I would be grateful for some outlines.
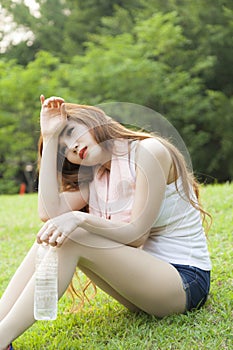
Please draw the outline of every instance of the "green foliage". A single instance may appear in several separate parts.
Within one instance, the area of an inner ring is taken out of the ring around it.
[[[167,349],[182,350],[190,349],[194,350],[231,349],[232,341],[232,314],[233,300],[232,287],[233,280],[232,261],[233,257],[231,228],[233,224],[232,209],[233,184],[225,184],[223,185],[209,185],[201,188],[201,195],[204,206],[212,214],[213,223],[208,235],[208,241],[213,267],[211,275],[211,286],[209,299],[204,307],[200,311],[190,312],[186,315],[176,315],[159,319],[142,313],[137,315],[131,313],[100,290],[90,304],[86,304],[83,310],[74,315],[68,312],[71,305],[70,299],[66,293],[59,302],[58,320],[51,322],[39,322],[35,324],[13,343],[15,349],[55,350],[82,349],[101,350],[105,349],[112,350],[134,350],[138,349],[143,350]],[[0,196],[0,220],[1,224],[0,237],[1,242],[0,249],[1,263],[0,272],[0,295],[2,294],[13,274],[34,241],[36,234],[42,225],[37,216],[37,194],[21,196]],[[12,220],[12,208],[14,208],[14,220]]]
[[[8,59],[17,59],[18,63],[25,65],[36,57],[37,52],[41,50],[49,52],[58,57],[63,61],[68,62],[73,55],[82,54],[84,51],[84,43],[88,40],[90,33],[97,33],[102,26],[101,21],[102,17],[112,16],[114,11],[114,7],[120,5],[129,9],[135,6],[135,1],[129,1],[125,4],[119,0],[110,1],[100,0],[88,0],[84,1],[78,0],[39,0],[35,1],[39,4],[39,15],[34,15],[25,4],[23,0],[12,3],[12,1],[5,0],[1,4],[13,17],[15,23],[20,27],[24,27],[26,31],[31,33],[30,37],[18,45],[10,44],[5,55]]]
[[[48,53],[40,53],[35,61],[33,61],[25,68],[17,64],[13,61],[8,62],[2,61],[0,67],[0,98],[1,102],[0,111],[0,123],[1,127],[0,132],[1,137],[0,140],[1,158],[0,169],[0,193],[15,193],[19,191],[19,173],[22,173],[26,163],[36,163],[36,159],[37,141],[39,137],[39,110],[40,106],[39,97],[42,91],[50,96],[57,87],[57,79],[53,77],[53,72],[59,64],[59,60],[53,57]]]
[[[171,0],[164,1],[160,0],[115,1],[109,2],[96,0],[80,1],[67,0],[63,1],[38,1],[40,8],[40,17],[35,17],[22,1],[13,2],[6,0],[1,2],[1,6],[13,15],[16,25],[23,26],[34,34],[31,38],[15,46],[10,45],[7,51],[1,54],[0,65],[0,155],[0,193],[18,192],[18,175],[21,165],[27,162],[36,163],[36,147],[39,134],[39,95],[59,95],[71,102],[94,104],[116,101],[134,103],[151,108],[165,116],[180,133],[185,142],[193,160],[193,168],[202,181],[220,181],[231,180],[233,175],[232,148],[232,131],[233,127],[232,108],[232,32],[233,28],[232,15],[232,3],[228,0],[211,1]]]

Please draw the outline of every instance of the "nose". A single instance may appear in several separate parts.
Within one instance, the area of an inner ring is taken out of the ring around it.
[[[78,149],[78,144],[76,144],[71,147],[71,151],[74,153],[77,153]]]
[[[67,147],[70,151],[74,152],[77,152],[78,148],[78,146],[77,142],[75,143],[71,142],[73,143],[67,143]]]

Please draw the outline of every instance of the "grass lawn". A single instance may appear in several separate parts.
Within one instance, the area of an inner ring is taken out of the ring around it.
[[[131,313],[100,290],[90,305],[86,305],[80,313],[72,314],[67,312],[71,304],[69,297],[65,294],[59,303],[59,312],[57,320],[52,322],[37,322],[26,332],[14,342],[15,349],[27,350],[32,349],[45,350],[75,350],[79,349],[92,350],[108,349],[115,350],[156,350],[181,349],[186,350],[205,349],[233,349],[233,274],[232,270],[233,254],[232,234],[233,230],[233,184],[207,186],[202,188],[202,201],[213,217],[213,224],[209,234],[209,247],[213,266],[210,296],[204,308],[196,312],[159,319],[144,314],[136,315]],[[20,196],[1,196],[0,204],[0,295],[2,294],[10,278],[33,242],[36,234],[41,225],[37,215],[37,194]]]

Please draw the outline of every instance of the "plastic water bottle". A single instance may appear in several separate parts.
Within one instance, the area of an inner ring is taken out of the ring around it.
[[[57,316],[58,292],[58,281],[57,279],[58,265],[57,248],[42,244],[38,248],[36,260],[36,276],[35,280],[34,303],[34,318],[37,320],[55,320]]]

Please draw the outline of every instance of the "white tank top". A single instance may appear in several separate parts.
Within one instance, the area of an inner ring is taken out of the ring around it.
[[[204,270],[211,270],[211,263],[208,251],[205,233],[202,224],[200,213],[197,209],[195,209],[185,197],[181,179],[179,178],[177,182],[178,192],[174,183],[167,185],[164,199],[162,203],[159,215],[152,228],[151,233],[148,239],[145,243],[143,249],[152,255],[160,259],[170,263],[194,266]]]

